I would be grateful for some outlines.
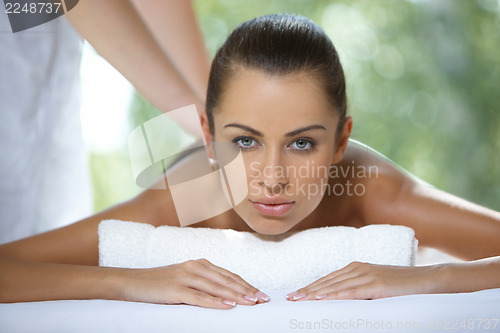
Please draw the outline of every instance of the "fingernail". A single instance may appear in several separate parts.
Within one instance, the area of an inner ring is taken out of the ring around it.
[[[254,302],[257,302],[258,298],[257,296],[246,295],[245,294],[244,299]]]
[[[298,295],[298,291],[297,291],[290,293],[286,295],[286,298],[290,298],[294,296]]]
[[[327,298],[327,295],[318,295],[317,294],[316,299],[319,300]]]
[[[236,302],[228,300],[224,300],[223,303],[227,305],[229,305],[233,307],[237,306],[236,305]]]
[[[294,296],[293,299],[294,301],[302,299],[306,297],[306,294],[305,293],[301,293],[301,294]]]
[[[266,302],[270,300],[270,297],[266,294],[260,291],[256,293],[255,296],[265,301]]]

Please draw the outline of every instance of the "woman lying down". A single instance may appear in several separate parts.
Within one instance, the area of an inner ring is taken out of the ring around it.
[[[500,213],[473,204],[418,182],[375,153],[350,141],[352,118],[346,115],[346,91],[343,71],[336,50],[322,29],[308,19],[290,15],[270,15],[245,22],[233,31],[216,55],[211,68],[206,109],[201,120],[207,141],[230,143],[241,150],[247,172],[248,194],[234,209],[197,223],[193,227],[224,228],[270,234],[329,226],[361,227],[370,224],[402,224],[413,229],[420,245],[435,248],[467,261],[460,263],[415,267],[388,266],[354,262],[288,295],[290,301],[313,301],[340,299],[370,299],[409,294],[467,292],[500,287]],[[147,190],[135,198],[94,216],[62,228],[0,246],[0,302],[11,302],[74,299],[104,299],[171,304],[188,304],[213,308],[228,309],[239,305],[253,305],[269,301],[269,297],[235,274],[202,259],[151,269],[131,269],[98,267],[98,223],[105,219],[119,219],[161,225],[180,226],[170,192]],[[293,168],[330,168],[331,165],[377,168],[377,177],[353,177],[340,173],[337,178],[318,172],[309,178],[290,172],[271,172]],[[335,194],[325,189],[348,183],[364,187],[362,195]],[[324,192],[306,193],[299,188],[310,188],[314,184],[321,187]]]

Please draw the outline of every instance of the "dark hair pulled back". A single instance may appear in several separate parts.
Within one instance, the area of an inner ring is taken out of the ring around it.
[[[232,32],[216,54],[211,66],[207,95],[206,109],[210,132],[214,134],[213,112],[217,107],[227,83],[238,68],[257,69],[271,75],[284,75],[299,72],[303,72],[313,75],[323,87],[330,103],[339,114],[337,134],[344,124],[347,108],[347,102],[344,73],[336,50],[333,44],[322,28],[310,20],[301,16],[285,14],[274,14],[256,18],[243,23]]]

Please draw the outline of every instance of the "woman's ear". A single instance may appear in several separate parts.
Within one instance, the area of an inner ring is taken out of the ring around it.
[[[347,116],[346,118],[343,126],[340,133],[338,135],[336,150],[332,161],[332,165],[337,163],[341,161],[347,147],[348,141],[352,131],[353,121],[351,116]]]
[[[207,115],[205,111],[201,113],[200,120],[204,136],[205,136],[206,144],[208,149],[209,157],[213,159],[212,148],[213,137],[210,131]]]

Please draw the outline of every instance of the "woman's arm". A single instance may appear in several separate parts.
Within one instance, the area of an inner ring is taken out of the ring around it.
[[[0,276],[0,303],[51,300],[76,299],[90,299],[97,298],[117,300],[121,299],[120,288],[116,280],[119,269],[72,265],[68,265],[34,262],[17,259],[1,255],[0,260],[2,270]]]
[[[303,300],[345,299],[372,299],[412,294],[451,293],[464,292],[471,292],[485,289],[500,288],[500,256],[466,263],[443,264],[428,266],[409,267],[371,264],[366,263],[354,262],[339,270],[327,275],[307,286],[287,295],[288,300],[292,301]]]
[[[165,304],[177,304],[181,303],[213,308],[230,309],[237,304],[252,305],[269,299],[265,294],[261,293],[238,276],[212,264],[204,259],[194,260],[174,265],[148,269],[128,269],[31,262],[0,256],[0,263],[2,271],[0,275],[0,303],[77,299],[99,299],[118,300]]]
[[[432,247],[456,257],[466,260],[473,260],[500,255],[500,213],[472,203],[432,187],[413,177],[388,159],[374,151],[356,142],[350,142],[342,162],[346,167],[353,166],[371,171],[359,174],[364,177],[357,179],[348,179],[352,182],[361,183],[365,190],[362,196],[353,198],[356,202],[356,213],[362,221],[362,225],[373,224],[390,224],[407,226],[413,229],[420,246]]]
[[[387,224],[404,225],[414,229],[419,245],[434,248],[464,260],[473,260],[496,256],[500,256],[500,213],[472,203],[445,192],[417,182],[396,169],[393,174],[383,173],[379,179],[372,179],[365,199],[364,212],[366,223],[375,224]]]
[[[355,160],[355,165],[375,168],[371,178],[353,180],[365,185],[366,191],[356,207],[361,210],[361,214],[364,224],[386,224],[403,225],[413,228],[420,245],[432,247],[465,260],[475,260],[468,262],[416,267],[406,267],[379,265],[355,262],[314,282],[290,295],[289,300],[342,299],[367,299],[419,293],[437,293],[468,292],[500,287],[500,213],[471,203],[418,182],[385,158],[356,144],[352,144],[346,153],[347,164]]]
[[[177,219],[170,216],[175,213],[168,198],[168,191],[148,190],[132,200],[89,218],[69,226],[0,246],[0,302],[17,302],[74,299],[105,299],[170,304],[182,303],[214,308],[229,309],[237,304],[250,305],[267,301],[268,297],[261,293],[238,276],[203,259],[185,262],[180,264],[148,269],[129,269],[98,267],[98,245],[97,226],[102,219],[122,219],[142,222],[151,221],[159,225],[169,221],[173,225]]]

